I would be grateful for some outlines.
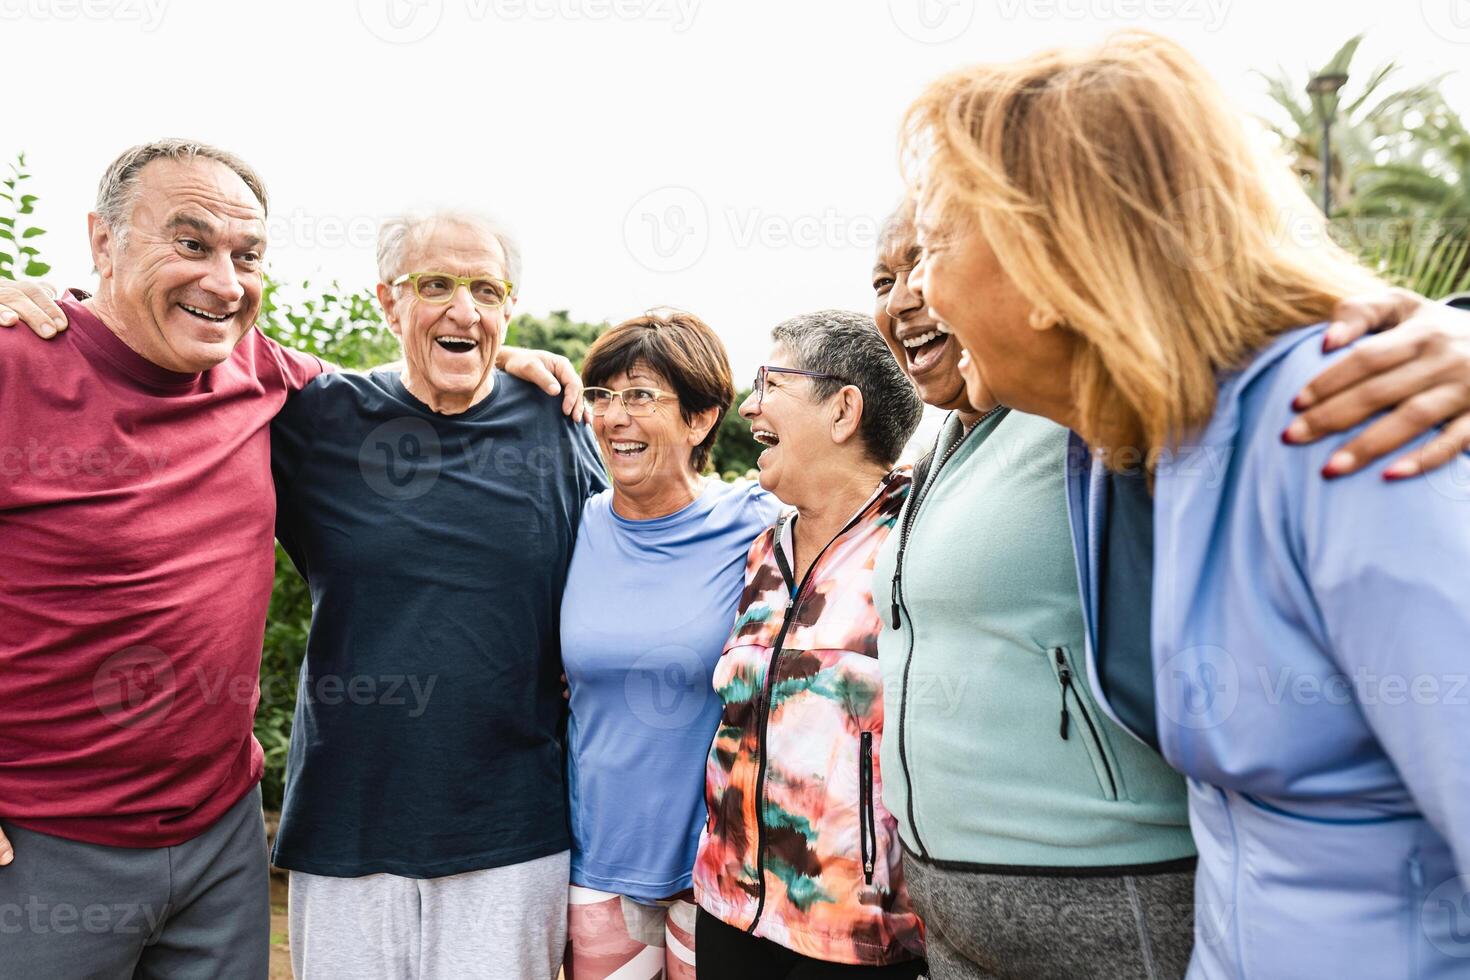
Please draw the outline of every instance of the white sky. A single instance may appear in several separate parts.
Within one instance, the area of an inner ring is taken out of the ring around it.
[[[527,260],[520,310],[567,309],[580,320],[615,320],[664,303],[697,311],[726,338],[740,380],[762,360],[770,327],[789,315],[830,306],[869,310],[872,234],[899,194],[894,137],[900,112],[928,79],[965,62],[1018,57],[1040,47],[1097,40],[1114,29],[1145,26],[1185,42],[1246,112],[1267,111],[1261,83],[1249,70],[1317,65],[1355,32],[1368,31],[1357,73],[1393,57],[1405,63],[1404,82],[1457,69],[1470,57],[1470,0],[824,0],[376,0],[213,2],[198,0],[0,0],[6,98],[0,161],[26,150],[53,280],[66,285],[90,281],[83,223],[102,170],[127,145],[165,134],[198,137],[239,152],[262,172],[273,198],[269,268],[279,280],[335,278],[357,287],[374,282],[373,235],[379,217],[409,205],[472,203],[501,215],[522,241]],[[1455,74],[1444,85],[1451,102],[1470,115],[1470,80]]]

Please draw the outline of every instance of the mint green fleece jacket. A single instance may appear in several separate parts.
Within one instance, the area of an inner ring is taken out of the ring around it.
[[[1048,420],[1001,408],[965,435],[955,415],[946,420],[923,494],[911,493],[896,528],[876,557],[874,601],[886,620],[878,644],[885,696],[886,737],[881,752],[885,807],[896,816],[901,839],[911,853],[929,861],[1011,873],[1126,873],[1193,857],[1183,781],[1156,752],[1110,721],[1094,701],[1085,671],[1084,626],[1067,513],[1066,476],[1068,432]],[[895,566],[903,547],[901,579],[895,591]]]

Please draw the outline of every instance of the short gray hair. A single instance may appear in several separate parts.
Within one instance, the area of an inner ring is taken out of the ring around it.
[[[480,227],[497,240],[505,259],[505,276],[514,286],[513,296],[521,287],[522,254],[518,243],[493,217],[471,209],[440,209],[431,211],[414,211],[388,217],[379,226],[377,242],[377,262],[380,282],[390,283],[406,271],[403,267],[409,246],[415,234],[427,226],[442,223]]]
[[[794,367],[834,375],[842,380],[813,379],[817,398],[826,399],[849,383],[861,390],[864,404],[859,433],[868,454],[879,463],[892,466],[919,424],[923,407],[915,388],[888,348],[871,316],[848,311],[826,310],[790,318],[773,329],[773,340],[789,349],[798,360]]]
[[[268,196],[262,180],[252,167],[236,155],[212,145],[197,141],[177,138],[166,138],[135,146],[125,151],[108,167],[99,184],[95,211],[113,230],[114,236],[120,240],[125,239],[134,201],[139,175],[145,166],[158,159],[166,159],[190,164],[197,158],[213,160],[226,166],[242,179],[260,204],[263,213],[268,213]]]

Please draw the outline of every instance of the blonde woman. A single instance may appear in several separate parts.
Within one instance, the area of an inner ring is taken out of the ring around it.
[[[1107,469],[1080,453],[1071,479],[1071,510],[1089,631],[1087,672],[1108,712],[1129,698],[1115,682],[1129,667],[1094,656],[1112,630],[1150,635],[1158,738],[1165,757],[1188,777],[1191,824],[1199,851],[1192,977],[1463,976],[1465,878],[1470,862],[1470,704],[1454,684],[1465,675],[1470,618],[1470,497],[1455,473],[1392,481],[1364,471],[1327,482],[1317,472],[1344,472],[1333,445],[1284,447],[1293,394],[1337,355],[1323,355],[1325,320],[1339,301],[1376,283],[1332,243],[1283,166],[1262,158],[1216,87],[1182,48],[1151,34],[1126,34],[1097,49],[1046,53],[1012,64],[979,66],[939,80],[917,100],[906,119],[905,144],[921,194],[922,286],[935,314],[968,347],[963,369],[1004,403],[1073,427]],[[1153,607],[1096,593],[1116,561],[1131,562],[1153,582]],[[1417,463],[1444,436],[1424,435],[1410,443]]]

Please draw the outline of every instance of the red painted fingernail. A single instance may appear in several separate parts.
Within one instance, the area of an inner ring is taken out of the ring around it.
[[[1351,469],[1355,464],[1356,460],[1354,454],[1344,451],[1339,451],[1332,456],[1322,470],[1322,475],[1326,478],[1332,478],[1342,475]]]

